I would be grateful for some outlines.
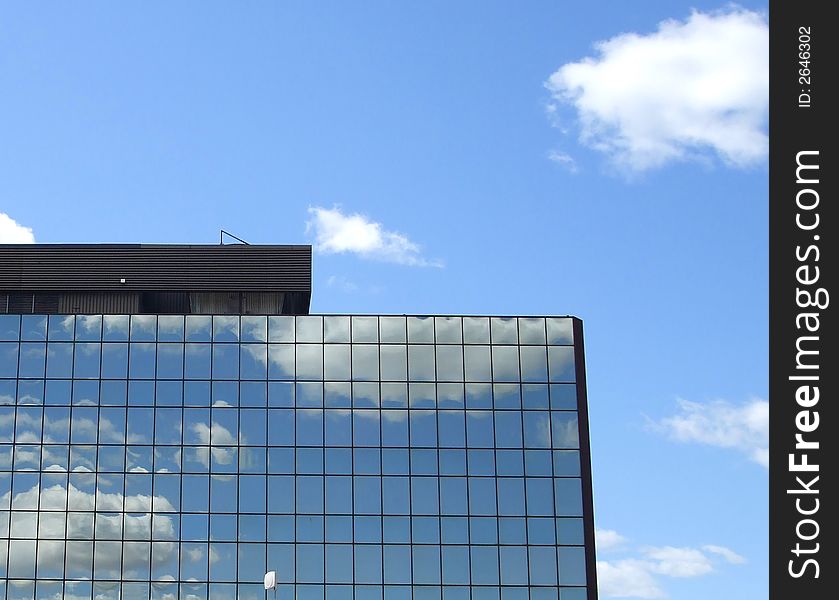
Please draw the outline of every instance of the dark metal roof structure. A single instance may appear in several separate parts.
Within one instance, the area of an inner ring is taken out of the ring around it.
[[[7,309],[22,294],[33,295],[33,306],[38,304],[37,296],[79,294],[121,296],[143,294],[157,294],[155,301],[141,302],[139,310],[145,305],[149,307],[143,312],[172,312],[160,309],[160,293],[176,293],[193,295],[205,294],[271,295],[282,295],[285,299],[283,314],[307,314],[311,295],[312,248],[308,245],[248,245],[244,244],[214,245],[80,244],[15,244],[0,246],[0,295],[5,295]]]
[[[66,290],[89,291],[154,291],[173,290],[196,291],[299,291],[310,292],[312,248],[307,245],[123,245],[100,244],[83,245],[22,244],[18,245],[0,245],[0,289],[27,291]]]

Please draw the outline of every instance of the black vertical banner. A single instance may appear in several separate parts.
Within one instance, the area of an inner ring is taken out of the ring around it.
[[[831,299],[837,259],[835,238],[839,235],[835,180],[839,175],[831,136],[836,135],[837,77],[839,25],[827,15],[836,9],[832,3],[813,0],[770,2],[770,446],[770,596],[779,600],[813,600],[839,597],[839,565],[837,561],[836,498],[839,480],[834,466],[839,458],[836,381],[839,368],[835,351],[837,331]]]

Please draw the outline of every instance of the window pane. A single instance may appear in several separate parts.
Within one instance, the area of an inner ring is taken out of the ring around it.
[[[183,379],[184,345],[175,343],[164,343],[158,345],[157,361],[157,379]]]
[[[352,583],[353,579],[353,573],[352,569],[353,561],[353,546],[348,544],[339,545],[337,544],[328,544],[326,547],[326,581],[329,583]]]
[[[463,350],[461,346],[437,346],[436,351],[436,372],[438,381],[463,381],[464,376],[463,365]]]
[[[97,343],[75,343],[74,360],[74,377],[79,378],[99,378],[100,363],[101,345]]]
[[[355,409],[353,412],[353,443],[357,446],[380,446],[380,413],[376,410],[371,410]]]
[[[532,585],[557,585],[557,576],[556,549],[553,547],[532,546],[528,548],[529,560],[530,581]]]
[[[309,379],[314,380],[323,379],[323,348],[321,345],[305,344],[298,344],[296,347],[296,375],[298,379]]]
[[[514,346],[492,346],[492,375],[493,381],[519,381],[520,377],[519,364],[519,355],[518,348]]]
[[[407,326],[408,342],[413,343],[433,343],[434,339],[434,323],[432,318],[428,317],[407,317]]]
[[[408,445],[408,411],[402,410],[381,410],[382,446],[401,446],[403,447]]]
[[[540,344],[544,345],[546,343],[545,326],[545,319],[541,318],[518,318],[519,338],[521,344]]]
[[[524,411],[524,442],[526,447],[531,448],[549,448],[551,439],[550,422],[550,417],[548,413],[544,411]]]
[[[524,479],[520,478],[500,478],[497,480],[498,494],[498,511],[500,515],[523,516],[525,512]]]
[[[488,478],[478,478],[470,477],[468,481],[469,491],[470,514],[481,515],[492,515],[496,514],[496,488],[494,479]]]
[[[407,380],[407,348],[403,345],[386,345],[381,347],[381,377],[383,381],[403,381]]]
[[[551,412],[553,446],[555,448],[579,448],[579,434],[577,412]]]
[[[381,504],[381,479],[377,477],[363,476],[356,476],[354,479],[354,512],[358,514],[381,514],[382,509]]]
[[[296,410],[297,440],[297,445],[323,445],[323,410],[319,409],[306,408]]]
[[[527,514],[535,516],[549,516],[553,514],[552,500],[551,479],[545,478],[527,478],[526,483]]]
[[[464,356],[465,380],[468,382],[487,382],[492,380],[491,364],[490,357],[490,346],[465,346],[463,350]]]
[[[0,315],[0,341],[18,341],[20,330],[20,315]]]
[[[384,547],[384,582],[391,584],[407,584],[411,583],[411,547],[406,545],[389,545]]]
[[[551,382],[575,382],[574,347],[561,347],[557,346],[548,348],[549,377]]]
[[[410,433],[412,446],[429,447],[437,447],[437,433],[436,412],[428,410],[412,410],[410,413]]]
[[[464,515],[468,513],[466,477],[446,477],[440,479],[440,490],[441,512],[445,515]]]
[[[350,318],[345,316],[329,316],[323,318],[324,326],[324,342],[331,343],[348,343],[350,340]]]
[[[573,321],[569,318],[546,318],[547,332],[547,343],[553,345],[569,345],[573,344]]]
[[[154,343],[131,343],[129,349],[129,377],[137,379],[151,379],[155,377],[156,347]]]
[[[158,322],[158,341],[177,342],[184,340],[184,317],[177,315],[160,315],[157,320]]]
[[[213,379],[237,379],[239,375],[239,354],[237,345],[217,344],[213,344],[213,353],[212,375]]]
[[[579,451],[571,450],[556,450],[553,454],[554,475],[562,477],[576,477],[580,476],[580,462]]]
[[[493,447],[494,438],[493,431],[493,415],[490,411],[466,410],[467,434],[467,445],[474,448],[478,447],[489,448]]]
[[[440,546],[426,546],[420,545],[413,547],[412,551],[414,579],[414,583],[423,584],[439,584],[441,581]]]
[[[555,491],[556,516],[582,516],[582,500],[581,483],[580,479],[572,478],[555,479],[554,485]]]
[[[494,412],[495,424],[496,447],[501,448],[518,448],[522,447],[522,428],[521,413],[512,411],[506,412],[502,411]]]
[[[122,343],[107,343],[102,345],[102,360],[101,373],[103,378],[123,379],[127,377],[128,365],[128,344]]]
[[[378,319],[374,316],[352,316],[352,339],[353,343],[374,343],[378,342]]]
[[[527,549],[523,547],[508,546],[500,548],[501,574],[501,585],[525,585],[528,583],[527,578]]]
[[[491,327],[492,344],[518,344],[517,320],[513,318],[490,318]]]
[[[434,515],[439,514],[438,489],[438,482],[437,478],[431,477],[411,477],[411,509],[413,514],[417,514]]]
[[[349,410],[339,409],[330,409],[325,412],[325,436],[326,444],[330,446],[348,446],[352,445],[352,427],[351,414]]]
[[[348,345],[327,344],[323,346],[323,354],[324,370],[323,375],[325,380],[345,381],[349,381],[351,377],[350,346]]]
[[[70,343],[54,343],[52,342],[47,345],[47,359],[46,376],[50,378],[70,378],[72,375],[72,359],[73,345]]]
[[[464,585],[470,583],[469,576],[469,550],[468,546],[447,546],[442,548],[442,582],[445,584],[459,584]]]
[[[185,344],[185,365],[184,370],[186,379],[209,379],[211,367],[210,356],[210,344]]]
[[[241,409],[239,414],[240,418],[239,443],[242,445],[265,445],[267,432],[267,411],[263,409]]]
[[[409,380],[414,381],[434,381],[435,375],[435,369],[434,346],[426,346],[410,345],[408,348],[408,366]]]
[[[298,316],[295,318],[296,326],[296,341],[301,342],[318,343],[323,341],[323,326],[322,317],[318,316]]]
[[[491,546],[472,546],[470,549],[472,574],[472,580],[473,584],[480,584],[497,585],[499,581],[498,564],[498,548]]]
[[[544,382],[548,380],[546,353],[544,347],[538,346],[529,347],[525,346],[520,347],[521,375],[522,381],[539,382]]]
[[[438,425],[439,431],[439,443],[441,447],[465,447],[465,413],[461,410],[442,410],[437,412]]]
[[[358,381],[376,381],[379,377],[379,367],[378,346],[354,344],[352,347],[352,379]]]

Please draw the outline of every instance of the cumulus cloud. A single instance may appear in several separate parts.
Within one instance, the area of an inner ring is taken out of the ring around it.
[[[769,403],[761,399],[754,399],[742,405],[736,405],[720,400],[708,403],[700,403],[679,399],[678,403],[680,410],[678,414],[664,418],[652,424],[654,429],[665,434],[672,440],[685,443],[697,443],[740,451],[759,464],[768,468]]]
[[[672,577],[696,577],[710,573],[713,569],[710,559],[700,550],[694,548],[665,546],[644,548],[643,552],[646,557],[649,570],[655,573]]]
[[[650,573],[646,562],[634,559],[625,559],[616,561],[597,561],[597,571],[598,587],[600,594],[606,597],[653,599],[662,598],[666,596],[655,577]]]
[[[605,597],[655,599],[667,597],[663,588],[661,577],[678,578],[693,578],[707,575],[714,572],[719,558],[730,564],[744,564],[745,559],[729,548],[717,545],[705,545],[700,548],[667,546],[655,547],[649,546],[633,550],[630,556],[616,560],[602,560],[597,563],[599,593]],[[627,539],[613,530],[600,530],[596,532],[599,551],[603,542],[608,550],[610,541],[616,546],[623,544]]]
[[[595,533],[596,543],[596,547],[598,551],[609,551],[623,546],[628,540],[623,536],[614,530],[602,529],[596,529]]]
[[[0,212],[0,243],[11,244],[31,244],[35,242],[34,234],[31,228],[19,224],[13,219],[5,213]]]
[[[555,102],[549,106],[548,115],[554,125],[558,121],[557,106],[568,105],[575,111],[582,143],[606,154],[619,166],[629,171],[641,171],[662,166],[669,162],[716,155],[731,166],[746,167],[764,161],[768,148],[767,122],[768,110],[768,24],[764,14],[736,8],[721,12],[707,13],[694,11],[686,21],[668,20],[660,23],[657,31],[649,34],[624,33],[596,44],[597,55],[563,65],[545,83]]]
[[[428,267],[442,267],[442,262],[427,259],[422,255],[420,246],[401,233],[386,230],[383,225],[357,213],[346,214],[336,207],[329,209],[318,207],[309,208],[310,218],[306,225],[307,231],[315,236],[315,249],[321,253],[330,254],[353,253],[365,258],[385,261],[409,266]]]

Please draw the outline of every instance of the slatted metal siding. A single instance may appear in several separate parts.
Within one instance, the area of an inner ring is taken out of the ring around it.
[[[140,312],[140,292],[115,292],[101,293],[69,292],[61,295],[58,312],[62,314],[132,314]]]
[[[34,244],[30,245],[0,245],[0,287],[1,291],[155,291],[178,290],[220,292],[296,292],[311,293],[312,246],[295,245],[65,245]]]
[[[291,309],[291,304],[286,305],[285,300],[286,296],[290,296],[293,294],[279,294],[271,293],[251,292],[242,294],[242,314],[283,314],[284,309],[284,305]],[[290,312],[285,314],[294,314]]]
[[[43,314],[52,314],[59,311],[59,305],[61,298],[61,294],[50,292],[46,293],[24,292],[2,292],[0,295],[0,313],[25,314],[30,314],[34,313]]]

